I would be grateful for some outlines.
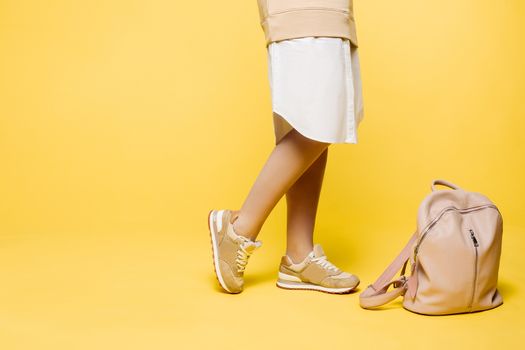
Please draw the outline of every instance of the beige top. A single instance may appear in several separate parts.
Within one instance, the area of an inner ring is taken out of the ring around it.
[[[338,37],[349,39],[357,47],[357,40],[355,24],[353,13],[353,0],[257,0],[259,9],[260,23],[264,31],[267,47],[271,42],[288,39],[311,36]]]

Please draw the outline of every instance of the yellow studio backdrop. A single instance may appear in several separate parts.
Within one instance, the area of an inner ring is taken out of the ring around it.
[[[279,259],[285,248],[285,200],[273,210],[259,237],[265,244],[251,259],[246,274],[246,289],[241,295],[222,294],[214,277],[206,218],[210,208],[239,208],[274,144],[266,50],[255,1],[216,1],[120,0],[67,1],[0,0],[0,346],[4,349],[171,349],[248,347],[253,348],[346,348],[354,346],[373,348],[493,348],[516,348],[524,323],[525,147],[525,96],[524,2],[519,0],[354,1],[362,67],[365,115],[359,130],[359,144],[331,146],[316,226],[316,241],[322,243],[334,263],[361,276],[361,292],[396,255],[415,228],[417,208],[434,178],[444,178],[468,190],[484,193],[498,205],[504,218],[504,238],[499,284],[505,304],[488,312],[444,317],[418,316],[402,309],[399,301],[376,313],[358,307],[358,293],[344,296],[280,290],[274,286]]]

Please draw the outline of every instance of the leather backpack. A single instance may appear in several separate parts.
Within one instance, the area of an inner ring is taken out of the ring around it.
[[[499,209],[488,197],[480,193],[467,191],[446,180],[436,179],[431,183],[431,193],[424,198],[418,209],[417,228],[404,249],[376,281],[360,294],[360,306],[366,309],[374,308],[385,304],[403,295],[403,308],[416,313],[430,315],[441,315],[474,312],[491,309],[502,304],[503,300],[497,288],[498,274],[501,250],[503,222]],[[436,184],[447,186],[453,190],[436,190]],[[404,275],[410,261],[410,276]],[[392,279],[400,269],[399,278]]]

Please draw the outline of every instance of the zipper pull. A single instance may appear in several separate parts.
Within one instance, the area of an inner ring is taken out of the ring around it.
[[[469,229],[471,238],[473,242],[475,247],[478,247],[479,245],[479,244],[476,238],[473,230],[471,229]]]

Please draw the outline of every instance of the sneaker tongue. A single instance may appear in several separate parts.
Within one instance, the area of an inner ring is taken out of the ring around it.
[[[260,241],[254,241],[256,242],[247,239],[247,240],[244,241],[243,246],[243,247],[246,251],[251,253],[252,252],[256,249],[260,247],[262,244],[262,242]]]
[[[325,254],[320,244],[315,244],[313,248],[313,252],[315,257],[317,257],[324,256]]]
[[[233,228],[233,224],[229,224],[227,229],[227,233],[231,238],[233,240],[237,242],[239,242],[240,241],[245,250],[251,253],[254,250],[262,245],[262,241],[253,241],[246,237],[239,235],[235,232]]]

